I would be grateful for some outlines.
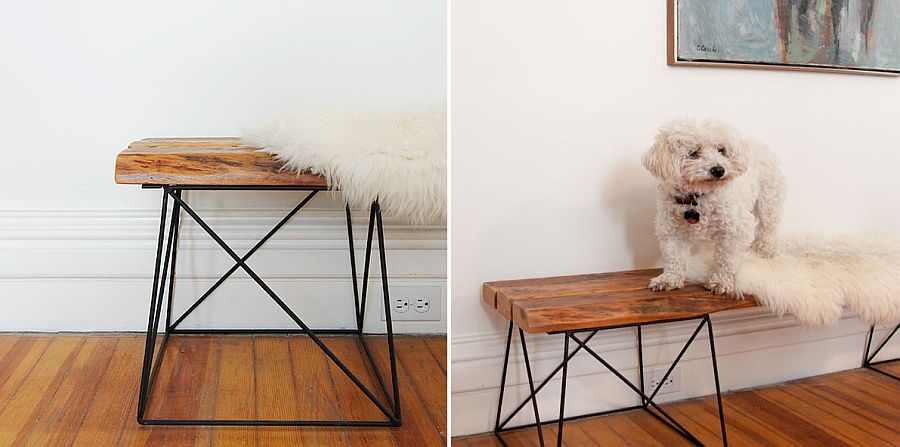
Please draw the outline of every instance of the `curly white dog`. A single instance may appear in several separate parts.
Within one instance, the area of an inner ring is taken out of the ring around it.
[[[659,239],[664,262],[664,272],[651,280],[649,287],[654,290],[669,290],[683,287],[692,245],[695,241],[715,241],[714,265],[706,287],[717,294],[735,293],[735,274],[742,257],[752,249],[762,257],[772,257],[777,253],[776,228],[780,220],[784,191],[784,180],[774,155],[760,143],[744,137],[728,124],[713,120],[701,122],[690,119],[678,119],[665,124],[656,136],[655,143],[643,157],[643,164],[660,182],[656,220],[656,234]]]

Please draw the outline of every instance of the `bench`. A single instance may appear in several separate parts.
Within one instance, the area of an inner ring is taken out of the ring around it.
[[[126,150],[119,153],[116,160],[115,181],[120,184],[198,186],[294,186],[327,189],[327,181],[321,176],[308,173],[297,173],[284,169],[281,163],[269,154],[245,145],[239,137],[208,137],[204,138],[148,138],[131,143]]]
[[[153,138],[134,142],[117,156],[115,178],[118,184],[135,184],[147,188],[161,189],[163,193],[144,357],[142,366],[137,419],[140,424],[152,425],[305,426],[394,427],[402,425],[384,243],[381,207],[376,200],[370,207],[362,282],[358,278],[350,207],[345,208],[350,268],[355,308],[356,328],[334,328],[312,329],[245,262],[320,191],[331,189],[324,177],[309,173],[297,173],[287,170],[271,155],[246,145],[239,138]],[[326,355],[383,414],[385,420],[241,420],[148,418],[145,412],[153,391],[154,379],[165,354],[169,337],[186,334],[267,334],[306,334]],[[190,190],[305,190],[307,195],[245,254],[239,256],[191,207],[181,193]],[[297,329],[277,330],[245,329],[182,329],[178,326],[239,268],[247,273],[259,286],[297,325]],[[176,318],[172,312],[181,211],[189,215],[233,260],[234,265],[182,314]],[[363,335],[373,238],[376,233],[386,324],[390,373],[390,388],[381,372]],[[349,335],[358,340],[387,403],[378,398],[320,338],[327,334]],[[157,337],[165,306],[164,330],[157,348]]]
[[[758,305],[754,299],[737,300],[715,295],[698,285],[687,285],[682,289],[665,292],[654,292],[647,289],[650,279],[662,272],[658,269],[491,282],[483,283],[482,300],[509,321],[499,399],[494,431],[498,437],[505,431],[535,426],[541,446],[544,442],[536,395],[558,372],[562,371],[559,419],[542,423],[558,423],[557,446],[562,445],[564,421],[572,419],[639,409],[645,410],[695,445],[703,444],[654,401],[663,384],[705,325],[709,339],[723,445],[727,445],[727,439],[710,314],[731,309],[751,308]],[[641,404],[624,408],[567,418],[564,414],[569,361],[582,349],[603,365],[640,397]],[[691,320],[701,321],[655,388],[647,393],[644,381],[643,349],[641,329],[645,326]],[[638,363],[638,383],[634,384],[587,344],[599,331],[628,327],[636,327]],[[524,337],[526,333],[564,334],[563,361],[536,387]],[[504,394],[514,327],[518,329],[530,392],[529,396],[501,421]],[[507,428],[512,418],[531,401],[536,423]],[[577,345],[570,351],[570,340]]]

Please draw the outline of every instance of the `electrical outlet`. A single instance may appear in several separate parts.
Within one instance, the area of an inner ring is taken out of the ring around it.
[[[440,286],[404,285],[391,285],[389,290],[391,298],[392,308],[392,321],[441,321],[441,308],[442,290]],[[382,305],[381,320],[385,321],[385,313]]]
[[[663,394],[674,393],[680,391],[680,382],[681,377],[680,368],[676,367],[663,383],[661,388],[658,394]],[[646,392],[648,395],[654,391],[659,385],[662,378],[666,371],[667,370],[656,370],[646,372],[645,380],[647,385]]]
[[[410,307],[410,302],[408,298],[404,297],[392,297],[393,307],[393,312],[398,313],[407,313]]]
[[[414,305],[414,310],[419,313],[427,313],[430,309],[430,300],[428,296],[421,296],[415,298]]]

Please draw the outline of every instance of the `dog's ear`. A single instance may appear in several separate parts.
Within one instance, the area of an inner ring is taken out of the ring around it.
[[[673,152],[669,145],[665,135],[657,135],[654,145],[643,155],[642,161],[643,165],[650,173],[663,182],[667,182],[673,178],[675,174],[675,168]]]

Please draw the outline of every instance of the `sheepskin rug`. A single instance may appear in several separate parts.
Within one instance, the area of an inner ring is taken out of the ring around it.
[[[402,111],[324,110],[295,111],[283,113],[257,123],[244,130],[243,139],[251,145],[271,153],[289,168],[299,172],[307,171],[323,175],[332,187],[340,190],[346,202],[352,207],[367,208],[377,198],[385,214],[402,217],[415,224],[442,224],[446,222],[447,175],[446,170],[447,151],[446,108],[436,107]]]
[[[858,313],[861,319],[872,324],[900,321],[900,237],[853,237],[847,236],[827,238],[791,238],[781,241],[780,253],[773,259],[763,259],[751,254],[743,260],[736,274],[736,287],[738,294],[755,296],[760,303],[779,315],[790,313],[803,325],[812,327],[833,324],[839,321],[844,306]],[[686,280],[705,285],[713,262],[711,247],[705,247],[693,256],[689,263]]]

